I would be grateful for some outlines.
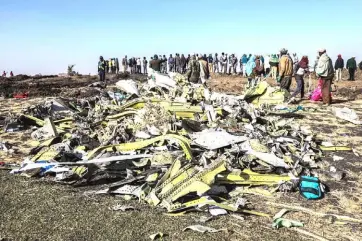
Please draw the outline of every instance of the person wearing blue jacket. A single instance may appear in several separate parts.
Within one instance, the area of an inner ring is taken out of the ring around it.
[[[249,59],[246,55],[247,54],[243,54],[242,58],[240,59],[242,74],[243,72],[243,77],[247,77],[246,70],[246,65]]]

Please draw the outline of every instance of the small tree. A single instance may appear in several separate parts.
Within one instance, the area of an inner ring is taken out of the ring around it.
[[[75,71],[73,69],[75,65],[76,64],[71,64],[73,65],[68,65],[68,71],[67,71],[69,76],[74,76],[75,75]]]

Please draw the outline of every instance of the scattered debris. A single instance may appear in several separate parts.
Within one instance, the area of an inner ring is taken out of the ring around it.
[[[345,158],[335,155],[333,155],[333,161],[340,161],[344,159]]]
[[[318,168],[317,163],[323,156],[323,151],[352,150],[348,147],[324,146],[316,139],[311,130],[295,123],[293,118],[273,114],[271,110],[293,112],[305,110],[301,105],[294,109],[283,106],[274,108],[270,105],[282,104],[289,95],[286,91],[271,87],[263,80],[256,87],[248,89],[243,97],[208,91],[205,85],[190,84],[181,74],[163,75],[150,71],[148,81],[138,82],[127,80],[116,81],[116,88],[111,91],[99,88],[99,94],[85,98],[65,98],[47,99],[42,103],[28,108],[18,117],[12,118],[11,123],[15,123],[32,132],[31,137],[38,142],[21,165],[13,169],[11,173],[34,177],[44,177],[59,183],[77,186],[88,186],[87,194],[100,195],[118,195],[126,200],[135,199],[166,210],[171,216],[194,211],[208,212],[213,216],[225,215],[239,212],[266,217],[271,215],[253,210],[247,195],[273,196],[275,192],[295,192],[298,187],[303,194],[311,199],[321,198],[323,191],[318,182],[312,182],[311,171]],[[130,206],[115,205],[111,210],[118,211],[135,210]],[[295,225],[283,219],[277,219],[276,227]],[[318,192],[317,198],[308,192],[312,189]],[[212,217],[198,220],[203,223]],[[244,220],[239,216],[233,216],[237,219]]]
[[[346,120],[352,123],[357,125],[361,125],[362,123],[362,122],[359,118],[355,111],[346,107],[342,108],[333,107],[332,110],[333,114],[337,117],[341,119]]]
[[[273,225],[272,223],[273,228],[280,229],[278,228],[285,227],[289,228],[294,227],[303,227],[304,225],[304,224],[298,221],[282,218],[288,211],[287,209],[283,209],[275,215],[273,219]]]
[[[124,212],[128,210],[134,210],[136,209],[132,206],[129,206],[117,204],[118,205],[116,205],[109,209],[115,211],[120,211]]]
[[[302,176],[300,180],[299,186],[299,190],[302,196],[307,199],[310,200],[314,200],[322,198],[324,194],[324,190],[323,183],[322,185],[317,177],[314,177]]]
[[[158,232],[158,233],[153,234],[149,236],[151,240],[163,240],[164,235],[165,236],[162,232]]]
[[[347,216],[343,216],[334,214],[327,214],[313,211],[313,210],[307,208],[296,206],[289,205],[278,203],[268,202],[265,204],[270,205],[280,207],[284,209],[290,210],[299,211],[311,214],[311,215],[315,215],[315,216],[324,218],[325,217],[333,217],[334,221],[337,222],[346,222],[362,224],[362,220],[353,218]]]
[[[230,215],[230,216],[236,219],[241,221],[245,221],[245,218],[239,215],[233,214]]]
[[[191,225],[193,226],[189,226],[182,230],[184,231],[191,230],[199,232],[204,233],[208,232],[213,233],[224,231],[227,231],[227,229],[217,229],[219,230],[205,226],[199,225]]]

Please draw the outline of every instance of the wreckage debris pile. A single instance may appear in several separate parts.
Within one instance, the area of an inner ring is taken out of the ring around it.
[[[169,212],[177,212],[195,209],[210,209],[210,212],[232,212],[245,207],[246,202],[242,195],[263,191],[269,193],[276,191],[295,191],[300,176],[305,175],[309,176],[322,154],[317,142],[308,130],[296,124],[292,118],[284,118],[270,113],[271,107],[263,107],[263,99],[271,103],[271,97],[275,96],[275,104],[282,102],[287,94],[280,90],[269,86],[264,82],[247,91],[244,96],[235,96],[218,93],[212,93],[203,85],[189,84],[182,75],[165,76],[150,71],[150,77],[147,83],[139,84],[131,80],[122,80],[117,83],[118,92],[102,90],[98,96],[85,99],[52,99],[36,106],[29,107],[16,121],[32,131],[31,136],[37,144],[19,167],[10,172],[31,177],[39,177],[51,179],[57,182],[78,186],[92,186],[93,190],[87,193],[119,195],[127,199],[136,198],[152,205],[164,208]]]

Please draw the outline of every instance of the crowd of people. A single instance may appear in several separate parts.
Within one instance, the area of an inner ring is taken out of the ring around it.
[[[146,57],[140,58],[133,57],[129,59],[125,56],[122,60],[123,72],[129,71],[132,74],[147,74],[147,68],[149,67],[155,71],[166,74],[169,72],[176,72],[185,75],[188,80],[193,83],[205,83],[211,73],[234,74],[232,75],[240,74],[244,77],[248,77],[248,86],[253,87],[263,78],[270,77],[277,81],[278,85],[289,92],[293,76],[297,84],[296,90],[292,93],[290,101],[294,101],[298,93],[302,99],[304,96],[304,76],[310,76],[313,72],[322,82],[321,86],[324,104],[328,105],[331,103],[330,92],[330,88],[335,76],[337,81],[342,80],[342,71],[344,68],[348,69],[350,81],[354,81],[357,68],[362,69],[362,61],[358,66],[355,57],[349,58],[345,66],[342,56],[338,55],[334,65],[333,64],[325,49],[321,49],[313,65],[309,61],[308,56],[302,56],[300,61],[296,53],[291,54],[285,49],[281,49],[279,53],[264,56],[260,55],[244,54],[238,59],[235,54],[229,55],[225,53],[210,55],[202,54],[190,54],[187,56],[177,53],[173,56],[171,53],[168,58],[164,55],[155,55],[148,61]],[[106,61],[101,56],[98,65],[98,70],[101,81],[105,81],[105,73],[108,73]],[[115,59],[116,65],[116,74],[119,70],[118,59]],[[239,72],[237,71],[239,66]]]
[[[4,71],[3,70],[2,77],[7,77],[7,73],[8,72]],[[14,76],[13,72],[11,70],[9,76],[12,77]]]

